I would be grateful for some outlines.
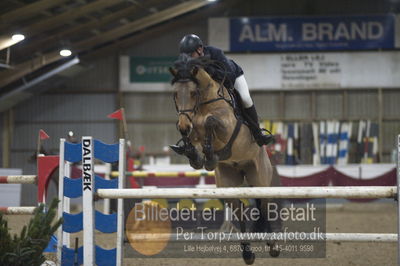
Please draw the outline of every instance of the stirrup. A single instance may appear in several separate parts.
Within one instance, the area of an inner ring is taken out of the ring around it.
[[[274,141],[274,137],[269,130],[262,128],[258,131],[258,132],[255,137],[256,141],[259,146],[267,145]],[[263,133],[263,132],[267,132],[268,134],[268,135]]]

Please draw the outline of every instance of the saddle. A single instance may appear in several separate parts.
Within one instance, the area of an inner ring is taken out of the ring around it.
[[[219,62],[214,60],[213,64],[209,64],[209,65],[205,67],[206,72],[210,75],[212,79],[218,82],[225,87],[230,95],[231,101],[229,102],[233,108],[234,112],[236,118],[247,125],[249,125],[245,118],[242,104],[240,95],[238,93],[234,88],[234,86],[231,81],[226,77],[228,77],[226,68],[223,64]]]
[[[236,90],[232,89],[228,89],[228,90],[232,97],[232,105],[236,118],[242,120],[247,126],[248,124],[248,123],[245,118],[244,113],[244,111],[241,99],[239,94]]]

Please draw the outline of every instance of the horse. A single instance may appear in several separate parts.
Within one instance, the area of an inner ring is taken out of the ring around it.
[[[196,59],[181,55],[173,67],[169,69],[173,77],[171,84],[173,88],[173,96],[178,116],[177,128],[181,134],[186,147],[184,155],[188,156],[190,165],[197,170],[203,167],[209,171],[215,170],[216,183],[217,187],[240,187],[246,181],[249,186],[258,187],[279,186],[279,179],[264,148],[257,145],[249,129],[243,122],[239,115],[235,111],[233,93],[223,86],[224,78],[213,79],[210,73],[216,63],[204,57]],[[275,224],[266,221],[267,199],[257,199],[256,202],[262,217],[253,226],[253,230],[275,232],[280,232],[281,226],[279,219]],[[253,264],[256,255],[251,251],[249,242],[241,242],[243,259],[248,264]],[[276,242],[268,242],[271,248],[270,255],[275,257],[279,255]],[[240,230],[245,233],[246,229],[245,222],[241,219],[240,224]],[[238,206],[240,201],[231,199],[231,205]]]

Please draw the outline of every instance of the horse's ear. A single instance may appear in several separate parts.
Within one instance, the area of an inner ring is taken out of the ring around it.
[[[169,67],[169,70],[171,74],[175,77],[177,76],[177,70],[171,67]]]
[[[193,76],[194,78],[197,74],[199,69],[197,68],[199,67],[194,66],[191,71],[192,78]]]

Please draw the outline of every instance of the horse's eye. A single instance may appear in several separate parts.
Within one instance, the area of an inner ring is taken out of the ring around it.
[[[195,97],[197,95],[196,91],[191,91],[190,93],[191,97]]]

